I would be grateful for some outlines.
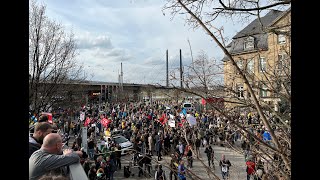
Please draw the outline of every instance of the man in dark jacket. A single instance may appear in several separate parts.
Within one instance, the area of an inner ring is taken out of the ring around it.
[[[53,126],[52,128],[51,124],[44,122],[40,122],[35,125],[35,126],[33,135],[29,137],[29,159],[33,152],[34,152],[40,148],[43,142],[44,137],[49,134],[53,131]]]
[[[209,167],[211,167],[211,163],[214,169],[215,168],[214,161],[214,151],[211,146],[207,145],[207,146],[204,152],[207,154],[208,162]]]
[[[121,152],[121,147],[118,143],[116,146],[117,148],[115,154],[115,159],[116,161],[115,162],[118,169],[121,170],[121,154],[122,150]]]
[[[178,161],[177,157],[173,154],[171,154],[170,170],[169,179],[172,180],[172,175],[173,175],[175,180],[177,180],[177,173]]]

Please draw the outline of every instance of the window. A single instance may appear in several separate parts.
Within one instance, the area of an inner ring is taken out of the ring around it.
[[[237,66],[241,69],[239,70],[243,70],[243,61],[240,59],[236,61]],[[234,67],[235,69],[236,74],[239,74],[238,69],[237,71],[236,67]]]
[[[266,72],[266,64],[267,66],[266,59],[264,57],[260,57],[259,62],[259,71],[262,72]]]
[[[254,38],[253,37],[249,37],[245,39],[244,44],[244,50],[249,50],[254,48]]]
[[[282,34],[278,34],[278,44],[285,44],[286,42],[286,35]],[[282,33],[283,33],[283,32],[282,31]]]
[[[244,97],[244,93],[242,92],[244,92],[243,85],[244,84],[237,84],[237,97],[242,98]]]
[[[267,86],[265,84],[261,84],[260,95],[260,97],[267,97]]]
[[[280,72],[284,70],[284,68],[288,67],[287,66],[287,62],[289,61],[286,61],[287,55],[284,53],[280,54],[278,56],[278,61],[277,66],[278,66],[277,68],[279,72],[280,70]]]
[[[254,59],[248,59],[247,68],[247,72],[251,74],[254,73]]]

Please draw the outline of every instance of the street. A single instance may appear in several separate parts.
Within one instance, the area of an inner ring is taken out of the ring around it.
[[[215,159],[220,160],[223,153],[227,159],[229,159],[232,165],[230,168],[230,180],[246,179],[246,173],[245,169],[246,169],[245,163],[244,156],[234,151],[224,147],[216,146],[212,146],[215,153]],[[124,173],[123,166],[129,166],[129,161],[131,157],[129,155],[123,156],[121,161],[122,169],[115,172],[113,177],[116,179],[139,180],[138,179],[154,180],[155,169],[154,168],[156,163],[154,162],[157,160],[157,156],[153,156],[153,168],[151,172],[151,177],[138,177],[138,167],[131,168],[131,170],[134,175],[129,178],[124,178]],[[195,175],[204,180],[210,180],[215,178],[211,173],[209,177],[205,169],[199,160],[194,159],[193,163],[193,167],[191,170]],[[170,170],[165,166],[169,165],[171,158],[168,156],[163,156],[163,160],[159,162],[166,165],[163,165],[163,169],[165,170],[167,180],[169,180],[169,176]],[[222,180],[221,171],[219,165],[219,161],[215,160],[215,169],[213,172]],[[204,152],[205,148],[200,146],[201,155],[201,160],[207,165],[208,161],[205,153]],[[193,179],[188,177],[187,177],[187,179]],[[199,178],[194,177],[195,180]]]

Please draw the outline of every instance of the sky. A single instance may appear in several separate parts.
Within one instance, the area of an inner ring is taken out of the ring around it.
[[[169,71],[179,68],[179,48],[182,52],[182,63],[185,67],[191,64],[191,55],[188,41],[189,39],[194,59],[200,51],[204,51],[208,54],[209,58],[213,58],[219,61],[223,58],[223,53],[214,41],[205,33],[203,29],[193,29],[185,23],[185,15],[182,14],[176,15],[172,20],[169,11],[161,12],[166,1],[158,0],[49,0],[37,0],[42,4],[46,5],[46,14],[48,18],[57,21],[65,27],[65,32],[74,32],[78,50],[77,48],[78,55],[76,59],[78,63],[84,66],[84,70],[89,74],[88,80],[108,82],[118,82],[118,75],[120,71],[120,64],[122,61],[123,67],[123,83],[154,84],[166,85],[166,50],[168,50],[169,60]],[[224,27],[224,37],[231,39],[239,31],[243,28],[245,24],[238,24],[230,20],[220,19],[215,23],[215,27],[219,28]]]

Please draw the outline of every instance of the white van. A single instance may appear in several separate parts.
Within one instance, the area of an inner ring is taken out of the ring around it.
[[[184,103],[183,103],[182,107],[186,109],[188,112],[189,110],[192,111],[193,109],[193,107],[191,103],[187,102],[186,102]]]

